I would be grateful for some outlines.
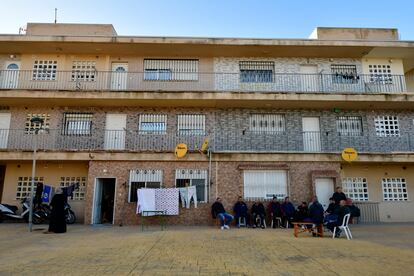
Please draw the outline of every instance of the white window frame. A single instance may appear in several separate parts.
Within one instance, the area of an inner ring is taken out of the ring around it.
[[[362,136],[363,134],[363,128],[362,117],[360,116],[337,116],[336,119],[337,132],[339,136]]]
[[[63,134],[66,135],[88,136],[92,134],[92,124],[93,114],[91,113],[64,113],[63,118]]]
[[[40,129],[44,130],[48,130],[50,126],[50,114],[43,113],[41,114],[37,114],[29,113],[31,114],[27,114],[26,118],[25,127],[25,133],[28,134],[34,134],[36,130],[40,130]],[[41,125],[38,123],[33,123],[31,120],[36,117],[43,119],[43,124]],[[39,127],[42,126],[42,128]]]
[[[199,198],[197,198],[198,202],[206,203],[209,199],[208,188],[208,172],[207,170],[199,169],[176,169],[175,178],[175,185],[177,188],[177,180],[183,180],[188,181],[189,186],[194,186],[193,180],[204,180],[204,192],[205,198],[206,199],[202,200]]]
[[[382,184],[383,200],[386,201],[407,201],[409,200],[406,180],[405,178],[382,178],[381,182]]]
[[[96,81],[96,72],[97,74],[96,67],[96,61],[73,61],[72,64],[72,68],[71,81],[77,81],[92,82]]]
[[[18,179],[16,187],[16,200],[21,200],[26,198],[30,198],[31,194],[31,187],[32,177],[30,176],[19,176]],[[39,183],[44,184],[44,177],[35,177],[34,179],[35,183],[34,188],[34,194],[36,191],[36,184]]]
[[[144,59],[144,81],[198,81],[199,63],[199,59]]]
[[[205,114],[181,114],[177,116],[177,127],[178,135],[205,135],[206,131],[205,130],[206,118]]]
[[[288,170],[243,170],[243,192],[245,200],[267,200],[272,199],[274,195],[279,199],[283,199],[284,197],[288,196]]]
[[[76,188],[73,192],[73,200],[80,201],[86,200],[85,199],[86,191],[86,187],[87,177],[71,176],[62,176],[60,177],[59,186],[62,188],[68,187],[75,184],[79,184],[78,188]]]
[[[376,136],[381,137],[400,137],[400,133],[399,120],[398,116],[384,115],[380,116],[376,116],[374,119],[375,128],[376,132]]]
[[[138,128],[139,134],[166,134],[167,130],[167,115],[163,114],[140,114],[139,117]],[[152,128],[151,125],[147,130],[147,126],[144,125],[147,124],[152,124]]]
[[[56,80],[57,70],[57,61],[55,60],[35,60],[33,66],[32,80],[39,81],[52,81]]]
[[[348,197],[356,201],[369,201],[369,197],[368,184],[367,179],[363,177],[348,177],[342,179],[342,185],[343,191],[347,196]]]
[[[144,187],[146,188],[149,183],[153,184],[154,183],[159,183],[159,188],[162,188],[163,184],[163,171],[159,169],[137,169],[133,170],[130,170],[129,182],[128,195],[128,202],[130,203],[135,202],[137,201],[131,201],[132,192],[135,192],[135,197],[137,192],[136,191],[132,191],[133,183],[144,183]]]
[[[250,131],[256,133],[273,133],[277,134],[280,133],[284,133],[286,130],[286,124],[285,115],[283,114],[250,114],[249,123]]]

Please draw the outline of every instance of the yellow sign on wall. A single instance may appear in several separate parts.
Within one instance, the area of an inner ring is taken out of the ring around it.
[[[356,160],[358,156],[358,155],[357,151],[353,148],[345,148],[342,152],[342,159],[348,162],[351,162]]]
[[[175,149],[175,153],[176,157],[181,158],[185,156],[188,150],[187,145],[183,143],[179,144],[178,144]]]

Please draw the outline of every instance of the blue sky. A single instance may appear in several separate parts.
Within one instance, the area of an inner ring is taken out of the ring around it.
[[[228,37],[283,38],[306,38],[316,26],[359,27],[389,27],[398,28],[402,39],[407,40],[414,40],[414,1],[404,0],[346,0],[342,1],[310,0],[286,0],[282,1],[276,0],[178,0],[70,0],[3,0],[1,4],[0,33],[18,33],[19,27],[23,26],[28,22],[54,22],[54,7],[58,8],[58,23],[112,23],[119,35],[187,36]]]

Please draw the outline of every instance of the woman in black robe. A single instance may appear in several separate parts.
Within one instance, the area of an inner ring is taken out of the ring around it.
[[[51,214],[49,226],[48,232],[60,233],[65,233],[66,231],[66,223],[64,207],[65,205],[65,196],[63,193],[61,188],[57,188],[50,204],[51,210]]]

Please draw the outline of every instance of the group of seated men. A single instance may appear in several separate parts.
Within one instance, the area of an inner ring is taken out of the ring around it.
[[[343,218],[346,214],[350,213],[354,217],[359,217],[360,213],[359,209],[353,204],[351,199],[347,198],[339,186],[336,191],[330,199],[329,207],[325,210],[318,200],[316,196],[313,197],[311,203],[303,202],[295,209],[294,205],[290,202],[289,197],[285,197],[284,201],[281,204],[276,197],[269,203],[266,210],[262,202],[258,201],[254,201],[250,210],[240,195],[233,208],[234,216],[226,212],[221,202],[221,198],[217,198],[217,200],[212,206],[212,216],[219,219],[221,224],[221,229],[228,229],[231,222],[235,220],[236,226],[240,228],[240,223],[244,223],[246,226],[254,228],[258,227],[265,228],[266,213],[270,215],[270,219],[273,223],[273,228],[287,226],[294,222],[311,222],[316,225],[326,224],[327,228],[332,231],[337,226],[342,224]],[[335,234],[340,235],[340,230]]]

